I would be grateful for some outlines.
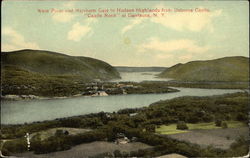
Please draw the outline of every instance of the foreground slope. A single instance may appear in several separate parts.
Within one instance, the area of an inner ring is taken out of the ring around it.
[[[249,79],[249,58],[245,57],[237,56],[233,57],[227,57],[213,60],[201,61],[192,61],[185,64],[178,64],[171,67],[162,72],[159,76],[160,77],[172,78],[177,80],[186,81],[220,81],[225,82],[248,81]]]

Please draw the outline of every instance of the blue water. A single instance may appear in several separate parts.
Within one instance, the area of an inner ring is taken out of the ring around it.
[[[180,90],[180,92],[173,93],[157,94],[153,94],[117,95],[113,96],[93,97],[78,97],[63,99],[36,100],[32,100],[24,101],[26,100],[18,101],[6,101],[2,102],[1,109],[1,124],[18,124],[27,123],[35,121],[52,120],[52,119],[86,114],[91,113],[102,112],[100,111],[111,112],[116,111],[120,109],[127,108],[132,108],[148,106],[150,104],[157,101],[162,100],[169,99],[182,96],[205,96],[218,95],[228,93],[233,93],[241,90],[233,90],[211,89],[185,88],[175,88]]]

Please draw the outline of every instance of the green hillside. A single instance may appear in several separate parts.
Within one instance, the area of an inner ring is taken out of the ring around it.
[[[96,59],[85,57],[75,57],[57,53],[47,51],[31,50],[19,50],[21,51],[9,52],[2,52],[1,54],[3,66],[10,65],[16,66],[25,70],[49,75],[76,75],[80,76],[84,79],[89,80],[96,79],[107,80],[105,79],[119,78],[119,73],[110,65],[102,61]]]
[[[162,72],[159,76],[159,77],[168,78],[172,78],[177,80],[186,81],[223,81],[227,82],[244,81],[249,81],[249,58],[245,57],[237,56],[233,57],[227,57],[213,60],[201,61],[192,61],[185,64],[178,64],[171,67]]]
[[[95,59],[87,57],[76,57],[47,51],[33,50],[19,50],[21,51],[7,52],[1,52],[1,60],[2,66],[1,68],[2,92],[3,95],[8,94],[23,94],[48,95],[52,95],[56,94],[60,96],[66,95],[70,95],[78,93],[82,90],[78,87],[82,87],[81,84],[98,80],[108,80],[116,78],[120,78],[119,73],[110,65],[100,60]]]

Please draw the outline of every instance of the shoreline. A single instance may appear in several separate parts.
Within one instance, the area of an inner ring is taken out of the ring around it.
[[[245,91],[249,93],[248,86],[249,88],[249,83],[247,82],[196,82],[182,81],[173,80],[169,81],[143,81],[138,83],[136,82],[119,82],[119,84],[127,86],[135,86],[133,87],[128,87],[111,90],[107,89],[101,90],[97,90],[93,91],[89,94],[88,91],[84,91],[81,93],[65,96],[42,96],[31,94],[11,94],[1,95],[1,99],[4,101],[11,101],[32,100],[40,100],[59,99],[63,99],[79,97],[83,97],[104,96],[122,95],[131,94],[157,94],[166,93],[179,92],[178,88],[192,88],[213,89],[239,89]],[[155,91],[150,90],[156,85],[160,86],[162,87]],[[103,84],[115,85],[115,83],[109,82],[105,83]],[[144,89],[139,89],[142,88]]]
[[[23,101],[27,100],[25,101],[34,100],[43,100],[60,99],[66,99],[82,97],[105,97],[109,96],[124,95],[142,94],[155,94],[172,93],[178,92],[180,91],[175,89],[176,91],[165,92],[159,93],[141,93],[125,94],[116,94],[101,96],[103,95],[83,95],[79,94],[79,95],[68,96],[64,96],[60,97],[61,96],[49,97],[40,96],[30,95],[11,95],[1,96],[1,100],[4,101]],[[35,97],[30,97],[30,96],[34,96]]]

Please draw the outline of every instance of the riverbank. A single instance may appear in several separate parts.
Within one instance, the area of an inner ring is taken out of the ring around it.
[[[24,93],[27,91],[22,92],[18,92],[18,94],[5,94],[1,96],[2,101],[3,100],[11,100],[13,101],[18,100],[22,100],[43,99],[58,99],[69,98],[85,96],[103,96],[114,95],[135,94],[149,94],[166,93],[179,92],[179,90],[172,88],[170,88],[163,83],[148,82],[146,83],[125,82],[117,83],[107,82],[103,83],[99,82],[92,82],[94,83],[89,83],[77,85],[71,85],[74,87],[79,87],[78,93],[73,93],[69,95],[58,95],[58,92],[53,95],[35,95],[30,92],[32,94],[28,94]],[[64,89],[70,88],[69,89],[70,91],[71,87],[64,87]],[[63,86],[60,87],[63,88]]]
[[[249,93],[248,86],[249,88],[249,82],[185,82],[172,80],[170,81],[154,81],[132,82],[96,82],[76,85],[72,85],[68,88],[67,86],[63,88],[63,85],[61,88],[70,90],[72,87],[78,87],[78,93],[73,93],[69,95],[63,95],[56,93],[53,95],[38,95],[30,94],[26,94],[26,90],[24,93],[20,92],[17,94],[5,94],[1,96],[1,100],[13,100],[11,101],[20,100],[46,99],[61,99],[86,96],[88,97],[95,96],[123,95],[124,94],[150,94],[165,93],[180,92],[176,88],[193,88],[216,89],[241,89]]]
[[[157,81],[159,84],[161,83],[165,85],[163,86],[174,87],[192,88],[197,88],[214,89],[243,89],[249,92],[249,82],[189,82],[173,80],[169,80],[171,81]],[[156,82],[156,81],[152,81],[152,82]],[[147,80],[146,82],[148,82]]]

